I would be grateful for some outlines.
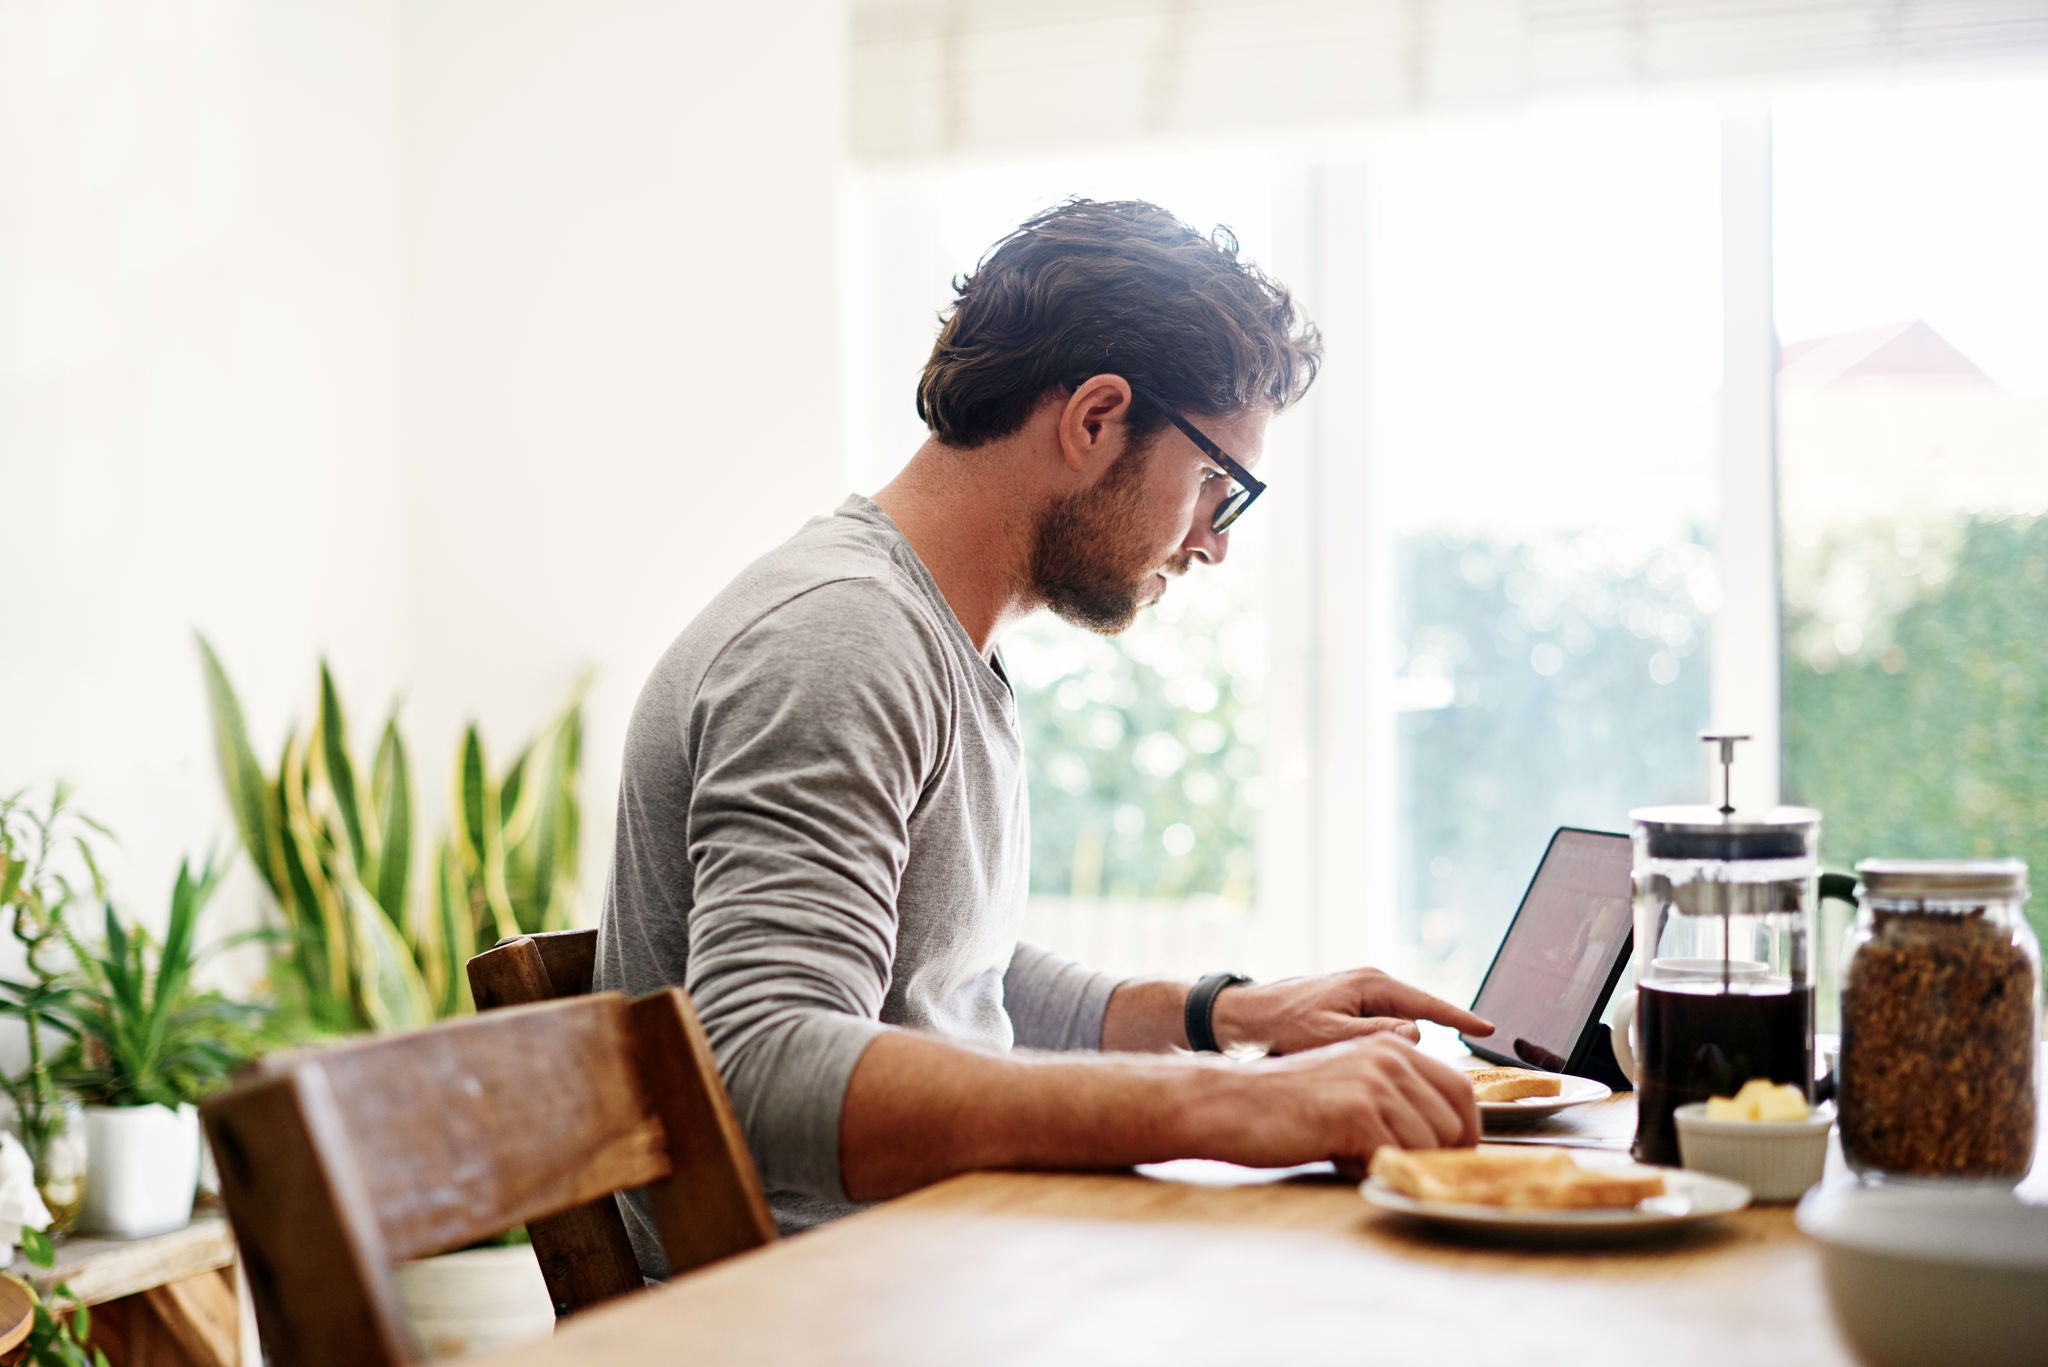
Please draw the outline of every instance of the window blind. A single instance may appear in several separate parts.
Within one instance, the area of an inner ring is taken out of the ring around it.
[[[1545,95],[1710,83],[1755,83],[1833,74],[1909,75],[1946,68],[2048,69],[2048,0],[1350,0],[855,0],[851,28],[851,123],[854,152],[865,160],[885,161],[1183,135],[1351,125],[1402,112],[1517,103]]]

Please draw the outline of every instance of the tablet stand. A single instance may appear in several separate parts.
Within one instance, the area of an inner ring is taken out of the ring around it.
[[[1597,1081],[1617,1091],[1633,1091],[1633,1084],[1622,1071],[1613,1051],[1610,1028],[1604,1023],[1596,1023],[1584,1050],[1582,1059],[1564,1071]]]

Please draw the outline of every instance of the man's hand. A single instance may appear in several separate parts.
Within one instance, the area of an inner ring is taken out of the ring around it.
[[[1209,1152],[1226,1160],[1253,1166],[1287,1166],[1326,1159],[1334,1160],[1342,1172],[1361,1177],[1371,1154],[1385,1143],[1413,1149],[1472,1145],[1480,1138],[1480,1119],[1470,1082],[1456,1068],[1424,1054],[1392,1031],[1240,1067],[1225,1111],[1217,1116],[1223,1137]]]
[[[1437,1022],[1473,1035],[1488,1035],[1495,1029],[1490,1022],[1369,967],[1335,974],[1226,988],[1216,997],[1213,1018],[1215,1035],[1222,1048],[1255,1047],[1275,1055],[1295,1054],[1341,1041],[1390,1033],[1410,1042],[1420,1040],[1416,1020]]]

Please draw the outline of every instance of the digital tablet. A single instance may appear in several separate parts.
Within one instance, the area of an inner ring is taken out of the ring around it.
[[[1628,1085],[1615,1066],[1601,1015],[1629,959],[1632,941],[1632,844],[1626,835],[1564,827],[1554,833],[1470,1008],[1497,1026],[1491,1037],[1459,1037],[1474,1054],[1493,1062],[1590,1077],[1620,1088]]]

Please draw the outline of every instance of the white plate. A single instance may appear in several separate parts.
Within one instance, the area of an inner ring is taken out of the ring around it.
[[[1381,1178],[1370,1178],[1360,1189],[1365,1200],[1377,1208],[1439,1224],[1497,1234],[1550,1238],[1628,1234],[1657,1230],[1723,1216],[1743,1208],[1751,1202],[1748,1188],[1724,1178],[1675,1168],[1648,1168],[1622,1155],[1573,1150],[1573,1159],[1592,1171],[1634,1173],[1653,1171],[1664,1177],[1666,1194],[1623,1209],[1551,1210],[1500,1207],[1415,1199],[1396,1191]]]
[[[1611,1088],[1597,1081],[1571,1075],[1558,1075],[1561,1084],[1560,1095],[1545,1097],[1526,1097],[1511,1101],[1487,1102],[1478,1102],[1483,1126],[1513,1125],[1553,1114],[1565,1108],[1606,1099],[1612,1095]]]

